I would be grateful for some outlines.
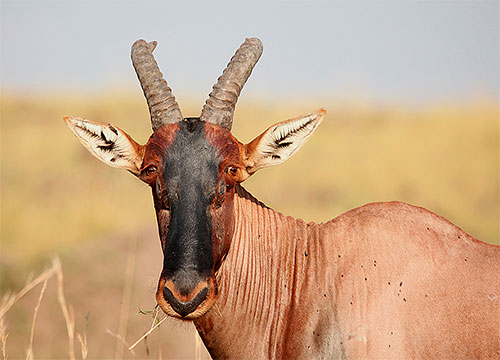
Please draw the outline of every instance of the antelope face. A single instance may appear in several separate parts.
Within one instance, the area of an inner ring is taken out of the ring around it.
[[[173,125],[166,125],[155,132],[147,144],[141,171],[139,177],[151,186],[154,200],[164,258],[163,270],[160,279],[157,294],[157,302],[168,315],[194,318],[206,312],[213,304],[217,296],[217,286],[215,280],[215,272],[229,245],[234,226],[232,208],[237,171],[240,161],[240,144],[231,136],[230,131],[192,117]]]
[[[211,93],[202,111],[200,118],[183,118],[177,105],[152,56],[154,46],[142,40],[137,41],[132,48],[132,59],[149,105],[154,132],[146,145],[140,145],[121,129],[109,124],[91,121],[75,117],[65,117],[66,123],[81,142],[92,154],[108,165],[126,169],[151,187],[157,219],[164,260],[156,295],[157,302],[166,314],[184,319],[194,319],[206,313],[216,301],[218,292],[215,274],[230,246],[234,231],[234,206],[235,186],[261,168],[281,163],[298,150],[320,123],[325,113],[321,110],[271,126],[249,144],[243,144],[233,137],[230,131],[237,96],[261,53],[262,45],[258,39],[248,39],[236,53]]]

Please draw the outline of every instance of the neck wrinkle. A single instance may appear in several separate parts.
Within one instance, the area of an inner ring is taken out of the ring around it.
[[[243,188],[237,185],[234,203],[235,229],[230,248],[226,257],[216,275],[219,288],[220,296],[215,305],[216,309],[206,314],[214,320],[210,322],[211,331],[207,332],[202,329],[201,334],[209,350],[212,344],[216,344],[223,349],[214,349],[214,356],[231,357],[241,355],[228,353],[231,349],[223,345],[222,337],[227,337],[234,347],[234,339],[237,335],[243,341],[250,341],[255,355],[268,358],[275,358],[281,351],[283,337],[276,335],[289,332],[286,326],[287,313],[294,311],[302,286],[307,258],[306,254],[309,240],[309,232],[316,238],[318,224],[311,223],[307,224],[302,220],[286,216],[266,206],[251,195]],[[204,321],[199,321],[197,326],[202,328]],[[218,338],[215,342],[211,339],[212,335]]]

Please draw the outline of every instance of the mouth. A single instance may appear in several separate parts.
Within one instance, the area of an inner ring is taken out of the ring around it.
[[[156,301],[165,314],[184,320],[193,320],[202,316],[208,312],[214,304],[218,296],[217,285],[214,278],[210,277],[205,281],[198,283],[194,289],[188,293],[177,291],[173,283],[161,277],[159,281],[156,296]]]

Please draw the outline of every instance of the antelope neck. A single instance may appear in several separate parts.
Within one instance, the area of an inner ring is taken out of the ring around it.
[[[286,216],[267,207],[254,198],[240,186],[237,186],[234,204],[236,225],[230,249],[226,257],[216,275],[220,291],[220,297],[213,308],[205,316],[196,320],[195,324],[211,354],[217,358],[247,358],[248,354],[238,352],[239,347],[234,344],[236,338],[246,341],[244,347],[253,349],[256,358],[273,358],[277,353],[285,354],[287,350],[280,348],[285,346],[282,336],[277,335],[287,333],[298,324],[288,323],[283,319],[289,319],[288,313],[304,312],[303,320],[307,322],[314,321],[299,304],[301,295],[318,287],[317,280],[328,262],[328,256],[308,256],[312,253],[326,252],[320,239],[321,226],[314,223],[307,224],[302,220]],[[224,344],[230,340],[233,344]]]

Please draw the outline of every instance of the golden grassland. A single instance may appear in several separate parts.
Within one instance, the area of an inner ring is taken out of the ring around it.
[[[65,126],[61,116],[68,114],[113,123],[128,132],[139,142],[146,142],[150,132],[146,105],[142,99],[109,95],[97,98],[79,98],[70,95],[25,98],[5,95],[0,99],[1,111],[1,259],[1,292],[20,289],[31,270],[40,270],[56,252],[61,256],[66,275],[66,290],[68,301],[73,304],[78,331],[83,334],[87,326],[89,357],[112,357],[116,352],[117,339],[106,333],[107,328],[115,334],[123,325],[123,318],[130,318],[126,341],[136,339],[150,323],[150,319],[135,315],[139,306],[152,307],[155,282],[160,271],[161,263],[150,190],[144,184],[125,172],[105,166],[92,157],[77,141]],[[233,132],[242,142],[248,142],[271,124],[324,106],[328,111],[325,120],[310,141],[288,162],[274,168],[262,170],[246,182],[245,187],[264,203],[286,214],[312,221],[326,221],[348,210],[372,201],[400,200],[424,207],[444,217],[482,241],[499,244],[499,109],[496,103],[452,104],[422,108],[398,106],[306,102],[268,103],[241,101],[236,113]],[[29,342],[32,318],[38,294],[14,306],[6,320],[9,331],[8,349],[12,358],[25,357]],[[68,340],[49,341],[49,336],[65,338],[66,326],[62,317],[55,319],[43,313],[43,306],[36,324],[42,331],[36,333],[38,357],[66,357]],[[167,327],[155,353],[156,358],[163,347],[164,358],[193,356],[192,350],[175,352],[176,341],[164,334],[179,331],[176,324]],[[133,296],[126,297],[129,303],[125,309],[122,299],[127,282],[126,262],[134,248]],[[201,104],[183,106],[184,115],[198,115]],[[189,341],[181,344],[191,346],[194,338],[188,333]],[[47,298],[48,309],[54,304]],[[140,357],[146,355],[144,346]]]

